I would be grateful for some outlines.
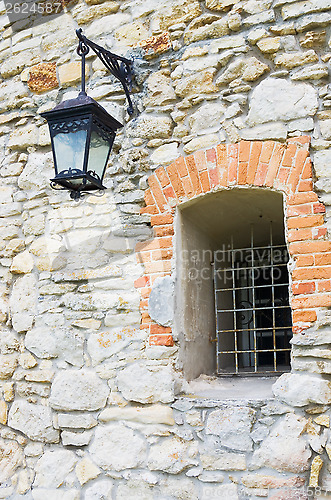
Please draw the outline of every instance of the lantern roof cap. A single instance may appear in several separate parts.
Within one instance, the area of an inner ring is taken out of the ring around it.
[[[109,126],[114,130],[123,127],[121,123],[113,117],[98,103],[84,92],[80,92],[76,98],[63,101],[51,110],[39,114],[46,119],[52,119],[70,117],[87,113],[92,113],[98,117],[102,122]]]

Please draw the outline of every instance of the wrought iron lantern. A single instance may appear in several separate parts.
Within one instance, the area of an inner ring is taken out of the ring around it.
[[[77,52],[82,57],[82,89],[77,98],[64,101],[53,109],[40,114],[48,121],[51,139],[55,171],[55,176],[51,181],[51,186],[55,189],[69,189],[71,198],[78,200],[83,193],[98,190],[104,190],[103,179],[116,132],[122,125],[94,100],[85,93],[85,57],[89,51],[89,46],[93,50],[109,70],[122,84],[129,103],[128,112],[132,115],[133,109],[129,91],[131,87],[132,62],[125,58],[114,54],[87,39],[80,29],[76,31],[79,41]]]

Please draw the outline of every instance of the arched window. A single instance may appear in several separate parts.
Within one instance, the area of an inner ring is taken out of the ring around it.
[[[187,379],[193,379],[202,373],[223,375],[232,374],[273,374],[287,371],[290,366],[290,340],[292,333],[291,311],[289,303],[289,288],[288,257],[284,233],[283,197],[281,193],[266,189],[252,188],[234,188],[213,193],[185,204],[178,211],[176,234],[177,286],[177,307],[176,325],[181,341],[181,362]]]

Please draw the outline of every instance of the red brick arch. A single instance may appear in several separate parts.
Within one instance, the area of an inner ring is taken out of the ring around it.
[[[331,306],[331,244],[327,238],[327,231],[324,221],[325,208],[313,190],[312,166],[309,154],[310,137],[302,136],[281,143],[274,141],[242,141],[237,144],[222,144],[205,151],[199,151],[189,156],[179,158],[166,168],[160,167],[148,178],[149,188],[145,193],[146,206],[140,212],[150,214],[155,238],[146,242],[139,243],[136,248],[138,260],[144,264],[145,274],[134,283],[141,291],[142,328],[149,328],[151,345],[173,345],[171,329],[158,325],[152,321],[147,312],[148,299],[152,284],[157,277],[171,274],[171,259],[173,252],[172,242],[174,233],[173,218],[176,206],[183,202],[204,194],[236,186],[255,186],[272,188],[285,193],[289,251],[295,262],[295,267],[292,273],[292,289],[291,302],[294,333],[302,332],[316,320],[318,308]]]

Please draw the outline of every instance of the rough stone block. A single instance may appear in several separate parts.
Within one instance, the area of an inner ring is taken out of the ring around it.
[[[145,403],[149,403],[162,402],[167,403],[174,400],[174,380],[172,371],[170,367],[164,366],[150,367],[140,363],[136,363],[128,366],[119,372],[117,376],[118,386],[119,389],[127,400]]]
[[[248,407],[231,407],[212,411],[209,415],[206,424],[206,433],[220,436],[223,446],[234,450],[243,451],[251,451],[253,443],[250,434],[255,416],[255,411]]]
[[[156,322],[161,325],[166,326],[171,326],[173,321],[174,313],[174,284],[173,279],[169,276],[164,277],[155,279],[149,298],[148,310],[150,317]]]
[[[14,258],[10,269],[12,273],[17,274],[27,274],[31,272],[34,266],[34,262],[32,256],[27,250],[15,256]]]
[[[79,481],[81,485],[85,484],[89,481],[93,479],[94,479],[100,475],[101,471],[88,457],[84,457],[78,464],[75,469],[76,474]]]
[[[0,473],[0,478],[1,482],[4,482],[13,476],[15,470],[23,464],[23,458],[24,458],[22,449],[16,441],[7,441],[1,438],[0,439],[0,462],[1,466]]]
[[[121,27],[117,29],[115,33],[115,37],[119,45],[132,46],[136,45],[139,42],[147,38],[148,38],[148,31],[143,23],[134,22]]]
[[[65,446],[69,446],[80,447],[88,445],[91,440],[92,436],[92,431],[78,432],[63,431],[61,432],[61,436],[62,444]]]
[[[292,406],[296,406],[300,407],[310,404],[308,403],[330,404],[331,400],[331,385],[329,381],[324,379],[320,376],[311,374],[311,375],[295,373],[290,374],[283,374],[273,386],[273,391],[275,396]]]
[[[104,407],[109,393],[109,388],[93,371],[85,370],[66,370],[57,374],[52,385],[51,394],[49,402],[52,408],[59,410],[97,410]]]
[[[94,460],[98,466],[105,470],[112,470],[119,471],[125,469],[140,467],[145,463],[147,449],[147,445],[145,440],[131,429],[120,423],[97,427],[95,437],[90,447],[90,452]]]
[[[176,85],[175,89],[176,93],[179,97],[183,97],[190,96],[196,94],[200,95],[202,93],[211,94],[209,93],[217,92],[217,88],[213,81],[214,76],[217,70],[213,69],[207,69],[207,70],[199,72],[196,74],[182,78]],[[148,138],[152,138],[152,136]]]
[[[18,128],[11,133],[8,144],[8,147],[14,150],[15,149],[23,150],[31,146],[36,146],[38,143],[39,134],[38,136],[38,128],[34,125],[31,124],[21,128]]]
[[[114,407],[105,409],[100,414],[98,419],[102,422],[107,422],[119,420],[125,420],[144,423],[145,424],[159,424],[174,425],[173,411],[169,407],[161,405],[155,405],[148,407],[130,407],[118,408]]]
[[[242,470],[246,470],[246,456],[243,454],[235,453],[231,453],[221,452],[214,455],[211,450],[203,450],[200,454],[201,461],[202,465],[205,470],[225,470],[229,471]]]
[[[60,85],[64,87],[69,86],[79,81],[81,77],[81,61],[75,61],[63,65],[59,67],[59,75]],[[89,73],[89,68],[86,64],[85,72],[87,77]]]
[[[15,401],[11,406],[8,417],[8,425],[11,427],[20,431],[32,440],[48,443],[57,443],[59,440],[59,432],[53,428],[52,412],[51,412],[50,408],[36,404],[32,404],[22,400],[23,401]]]
[[[154,36],[139,42],[136,46],[140,47],[143,51],[144,56],[147,60],[158,56],[163,53],[168,51],[171,47],[171,42],[170,37],[168,32],[166,32],[156,36]]]
[[[36,474],[34,482],[34,487],[52,487],[57,488],[62,485],[67,475],[73,470],[77,460],[76,455],[71,451],[58,449],[60,450],[46,450],[43,455],[37,462],[35,468]]]
[[[127,133],[129,137],[139,137],[145,139],[163,138],[167,138],[171,136],[173,122],[169,117],[165,116],[159,116],[141,115],[136,119],[132,120],[129,124],[127,128]]]
[[[189,466],[197,465],[198,461],[196,460],[197,450],[194,444],[187,442],[185,442],[176,437],[172,438],[166,439],[161,442],[151,446],[151,447],[148,459],[148,466],[150,470],[158,470],[174,474],[181,472]]]
[[[309,460],[311,455],[311,451],[306,440],[302,435],[307,425],[307,420],[290,413],[281,419],[272,430],[270,434],[262,443],[259,449],[254,452],[251,465],[252,468],[259,468],[264,466],[272,468],[282,472],[300,473],[309,470]]]
[[[27,84],[30,90],[34,92],[42,92],[50,90],[58,87],[59,83],[57,79],[56,70],[56,63],[41,63],[31,67],[29,71],[29,78]]]
[[[265,122],[286,121],[312,115],[314,115],[318,107],[317,94],[315,89],[311,85],[294,83],[278,78],[265,78],[253,91],[250,103],[250,108],[247,121],[250,126],[254,126]]]

